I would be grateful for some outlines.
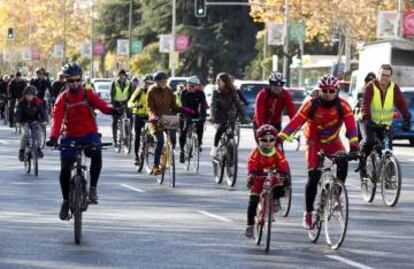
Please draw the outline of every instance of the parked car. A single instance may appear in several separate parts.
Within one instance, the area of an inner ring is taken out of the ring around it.
[[[169,87],[173,90],[174,93],[176,90],[178,85],[185,85],[186,82],[189,77],[171,77],[168,79],[168,83]]]
[[[291,96],[295,105],[295,108],[297,112],[298,110],[302,104],[303,104],[306,97],[306,92],[304,88],[289,88],[287,89]]]
[[[401,89],[405,99],[408,106],[409,112],[410,112],[412,116],[411,121],[411,130],[409,131],[403,131],[401,127],[402,127],[403,119],[400,114],[397,110],[394,114],[394,120],[392,126],[392,131],[393,139],[396,140],[408,139],[410,143],[411,146],[414,146],[414,87],[402,87]]]
[[[239,80],[235,80],[234,84],[238,90],[239,89],[241,93],[248,103],[246,111],[249,118],[253,118],[254,114],[256,96],[261,89],[268,86],[268,82],[266,81],[257,81]]]
[[[95,83],[100,82],[107,82],[111,83],[113,80],[114,79],[108,78],[91,78],[91,82],[95,84]]]
[[[111,82],[112,84],[111,80],[109,81],[100,81],[94,82],[96,93],[103,99],[108,102],[110,101],[110,96]]]

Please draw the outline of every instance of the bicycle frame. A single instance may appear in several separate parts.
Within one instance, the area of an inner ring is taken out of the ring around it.
[[[263,225],[265,223],[266,211],[266,202],[269,202],[267,198],[269,194],[273,195],[274,191],[275,188],[283,185],[283,183],[280,179],[280,178],[277,174],[277,170],[275,169],[266,169],[265,171],[267,174],[263,183],[263,189],[260,195],[261,212],[261,215],[259,219],[259,223]],[[275,211],[274,204],[271,204],[271,217],[274,222],[275,219]]]

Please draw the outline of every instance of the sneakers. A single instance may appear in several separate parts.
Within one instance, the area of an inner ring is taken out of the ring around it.
[[[149,174],[152,175],[156,175],[154,176],[161,175],[162,172],[160,168],[155,166],[151,169],[151,170]]]
[[[179,159],[180,163],[184,163],[185,162],[185,158],[184,153],[183,151],[180,151]]]
[[[254,232],[254,225],[247,225],[245,231],[245,236],[248,238],[253,238]]]
[[[60,211],[59,216],[60,220],[65,221],[65,220],[69,220],[69,200],[63,200]]]
[[[89,194],[89,201],[92,203],[97,204],[98,200],[98,196],[96,191],[96,187],[90,187]]]
[[[20,149],[19,152],[18,158],[20,162],[23,162],[24,160],[24,156],[25,150],[24,149]]]
[[[219,147],[212,147],[210,153],[210,157],[215,157],[217,153],[217,148]]]
[[[312,214],[313,213],[309,213],[305,211],[304,213],[303,220],[303,224],[302,222],[303,227],[307,230],[311,230],[313,229]]]
[[[140,162],[140,157],[139,156],[135,156],[134,163],[135,166],[138,166]]]

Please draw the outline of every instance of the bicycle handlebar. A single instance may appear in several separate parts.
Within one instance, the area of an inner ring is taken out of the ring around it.
[[[361,154],[357,153],[352,153],[338,152],[334,154],[329,154],[322,151],[321,150],[318,154],[321,158],[325,158],[326,157],[333,160],[333,161],[344,160],[358,160],[361,156]]]
[[[61,149],[66,148],[72,148],[78,150],[83,150],[91,148],[99,148],[107,146],[111,146],[114,144],[112,143],[103,143],[99,144],[90,144],[86,145],[72,144],[57,144],[56,147],[57,148]]]

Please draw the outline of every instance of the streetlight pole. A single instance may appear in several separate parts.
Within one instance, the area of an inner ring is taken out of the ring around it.
[[[94,54],[93,52],[94,48],[93,43],[94,45],[94,21],[93,12],[94,4],[94,0],[91,0],[91,56],[90,54],[91,61],[91,77],[94,77],[94,60],[93,58]]]
[[[288,34],[289,28],[289,0],[285,0],[285,30],[284,45],[283,49],[284,53],[283,68],[283,74],[286,79],[289,80],[288,76],[289,70],[289,32]],[[287,81],[287,85],[290,85],[290,81]]]
[[[399,23],[399,28],[398,33],[399,38],[403,38],[403,33],[404,13],[404,0],[398,0],[398,5]]]
[[[170,50],[170,54],[175,52],[176,28],[176,0],[173,0],[172,5],[172,42]],[[176,64],[178,63],[172,63],[171,66],[171,75],[173,78],[176,74]],[[174,57],[170,57],[171,60]]]
[[[132,0],[130,0],[129,3],[129,30],[128,28],[129,35],[128,39],[129,41],[129,45],[128,62],[128,70],[130,67],[131,49],[131,45],[132,39],[131,41],[132,33]]]

